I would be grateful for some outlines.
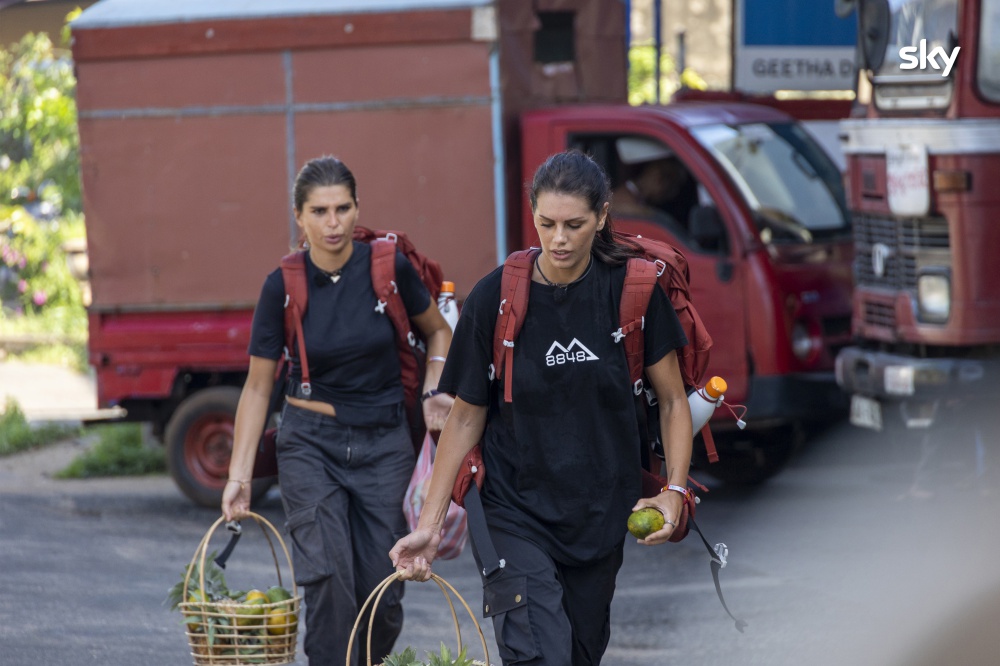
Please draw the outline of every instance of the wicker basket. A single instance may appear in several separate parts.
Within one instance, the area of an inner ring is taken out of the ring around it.
[[[214,532],[225,519],[221,517],[211,526],[196,550],[184,580],[183,600],[178,606],[186,619],[185,627],[195,665],[216,665],[237,666],[255,664],[286,664],[294,662],[297,643],[299,610],[302,598],[294,582],[294,569],[286,546],[280,534],[268,520],[258,514],[250,513],[249,517],[253,518],[261,529],[270,548],[277,573],[278,586],[282,585],[281,569],[271,536],[273,534],[285,556],[292,581],[292,598],[288,600],[254,605],[232,601],[190,601],[188,589],[193,566],[198,560],[200,577],[198,590],[205,590],[205,566],[209,542]]]
[[[463,645],[459,620],[451,597],[452,593],[466,610],[478,634],[485,659],[484,662],[474,661],[476,665],[485,666],[490,664],[486,639],[474,613],[464,599],[453,586],[436,574],[432,574],[431,578],[440,588],[448,604],[455,627],[458,650],[461,651]],[[396,572],[387,577],[376,586],[360,610],[351,634],[346,657],[346,665],[351,666],[351,656],[354,640],[359,631],[359,626],[368,606],[372,604],[372,612],[369,617],[367,636],[367,666],[372,666],[371,643],[373,625],[374,611],[388,587],[395,581],[400,579],[400,573]]]

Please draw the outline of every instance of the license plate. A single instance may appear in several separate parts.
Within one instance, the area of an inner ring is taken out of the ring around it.
[[[853,395],[851,400],[850,421],[853,425],[880,431],[882,430],[882,415],[880,403],[875,400],[859,395]]]

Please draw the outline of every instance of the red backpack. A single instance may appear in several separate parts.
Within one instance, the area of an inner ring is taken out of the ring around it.
[[[371,271],[372,283],[377,298],[376,309],[388,315],[395,329],[407,415],[415,450],[419,453],[426,432],[419,399],[425,370],[426,345],[419,331],[412,328],[403,300],[396,287],[395,258],[397,249],[402,252],[414,267],[430,294],[432,303],[436,302],[443,279],[443,272],[439,263],[421,254],[403,232],[372,230],[356,225],[353,235],[354,240],[368,243],[371,248]],[[311,392],[309,369],[302,329],[302,318],[308,305],[308,288],[305,264],[305,251],[297,251],[282,257],[281,268],[286,294],[284,314],[285,350],[286,360],[296,349],[302,370],[301,390],[307,397]],[[275,429],[270,429],[264,434],[255,465],[254,477],[273,476],[277,471],[274,443]]]
[[[645,395],[648,408],[655,406],[655,393],[643,382],[644,350],[643,321],[655,284],[659,283],[673,305],[689,343],[677,351],[683,381],[687,386],[698,387],[707,367],[712,340],[690,299],[688,265],[682,254],[666,243],[616,232],[617,239],[641,249],[645,256],[628,260],[619,313],[619,330],[613,335],[624,344],[634,395]],[[539,249],[516,251],[505,261],[501,284],[501,309],[496,322],[490,378],[504,381],[504,401],[512,402],[513,348],[527,311],[529,291],[535,258]],[[467,457],[455,486],[452,498],[460,504],[473,480],[480,486],[484,475],[481,453],[477,446]],[[659,460],[649,455],[649,468],[643,470],[643,496],[649,497],[660,493],[668,481],[656,475],[659,471]],[[710,460],[715,461],[718,457],[707,424],[703,432]]]

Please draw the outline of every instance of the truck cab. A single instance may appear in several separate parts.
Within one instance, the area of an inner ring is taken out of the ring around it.
[[[996,395],[1000,334],[1000,285],[993,267],[1000,236],[996,220],[1000,207],[1000,192],[992,185],[1000,163],[1000,36],[990,30],[1000,18],[1000,0],[882,0],[861,5],[862,58],[873,90],[866,116],[842,123],[856,252],[852,327],[856,342],[843,350],[837,360],[838,383],[852,396],[851,421],[856,425],[877,430],[890,427],[927,428],[947,417],[960,420]]]
[[[720,461],[707,468],[711,474],[731,481],[756,482],[776,472],[792,451],[790,431],[800,424],[831,419],[846,412],[846,400],[837,388],[832,370],[836,354],[849,340],[852,245],[840,170],[797,121],[777,110],[752,104],[677,102],[663,107],[592,106],[534,111],[522,117],[523,169],[527,175],[549,154],[574,147],[591,155],[605,168],[613,182],[612,218],[617,229],[670,243],[684,253],[691,270],[691,297],[714,340],[709,371],[728,381],[727,401],[746,404],[752,425],[746,432],[724,431],[733,421],[718,418]],[[537,243],[529,208],[522,211],[522,237]]]

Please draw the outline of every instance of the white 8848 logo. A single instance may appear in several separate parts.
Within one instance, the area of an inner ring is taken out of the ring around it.
[[[599,360],[598,357],[577,339],[575,338],[565,347],[557,341],[553,342],[546,354],[546,365],[550,367],[564,364]]]

